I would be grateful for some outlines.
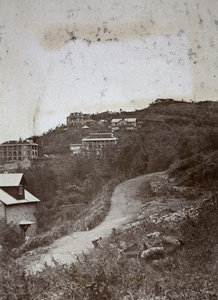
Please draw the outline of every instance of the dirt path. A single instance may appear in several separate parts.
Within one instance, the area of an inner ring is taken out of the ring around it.
[[[75,261],[75,255],[85,252],[92,248],[93,249],[92,240],[97,237],[107,238],[110,235],[112,228],[118,228],[137,217],[137,213],[140,212],[142,205],[139,199],[137,199],[137,191],[142,183],[151,178],[155,174],[148,174],[123,182],[116,187],[112,195],[110,211],[104,221],[98,226],[90,231],[76,232],[71,235],[63,237],[57,240],[49,247],[49,251],[45,254],[41,254],[37,261],[31,261],[29,256],[26,263],[29,270],[33,272],[42,269],[45,263],[49,265],[53,265],[53,259],[61,263],[68,264]]]

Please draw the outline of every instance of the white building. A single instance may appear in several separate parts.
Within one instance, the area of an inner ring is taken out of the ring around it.
[[[94,152],[97,154],[99,154],[102,150],[104,148],[110,145],[114,145],[117,144],[117,138],[113,136],[113,133],[92,133],[87,137],[82,139],[82,152],[85,153],[89,153]]]

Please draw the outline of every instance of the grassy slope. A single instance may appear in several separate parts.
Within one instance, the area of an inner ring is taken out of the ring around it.
[[[176,187],[173,181],[169,184],[166,177],[155,177],[140,190],[138,196],[146,205],[146,211],[153,207],[153,203],[159,204],[160,211],[170,198],[184,205],[193,203],[193,194],[198,195],[198,202],[204,199],[209,199],[206,206],[202,206],[198,218],[191,218],[191,213],[187,210],[185,222],[170,223],[165,220],[156,224],[150,222],[147,217],[121,230],[114,231],[109,240],[104,242],[104,247],[87,255],[82,255],[79,262],[68,267],[57,264],[55,268],[46,267],[43,273],[23,276],[22,269],[20,270],[11,265],[4,283],[5,291],[10,296],[2,299],[13,299],[11,295],[25,299],[33,298],[38,296],[42,299],[122,299],[126,296],[131,295],[132,299],[144,300],[173,299],[183,300],[190,299],[217,299],[218,292],[217,285],[218,258],[217,245],[218,239],[217,222],[218,198],[216,194],[212,196],[205,189]],[[141,260],[131,259],[119,259],[117,247],[121,248],[131,242],[144,240],[147,234],[158,230],[162,234],[177,234],[185,241],[185,246],[177,256],[168,257],[159,261],[146,262]],[[158,192],[154,191],[158,185]]]
[[[199,220],[194,222],[189,219],[175,232],[170,227],[163,224],[156,225],[145,222],[143,227],[129,229],[125,232],[118,232],[111,238],[119,243],[129,241],[133,238],[143,239],[146,233],[157,230],[167,233],[179,233],[188,242],[181,255],[176,261],[168,259],[147,264],[135,260],[121,261],[117,259],[116,247],[106,244],[104,250],[100,250],[89,257],[84,256],[84,262],[72,267],[59,266],[55,269],[48,268],[44,273],[38,276],[31,276],[25,279],[19,271],[13,273],[13,268],[6,282],[6,291],[21,295],[25,299],[24,295],[28,294],[32,297],[38,293],[41,299],[88,299],[124,299],[125,295],[133,295],[134,299],[217,299],[217,288],[216,275],[218,271],[217,260],[217,239],[218,235],[217,228],[217,205],[213,209],[204,207],[201,211]],[[144,121],[144,126],[134,143],[144,145],[149,157],[148,166],[148,171],[155,171],[162,170],[171,164],[170,175],[176,177],[178,185],[190,187],[183,190],[173,191],[174,200],[184,198],[190,201],[206,197],[216,199],[215,193],[217,181],[217,132],[216,128],[218,111],[217,103],[213,102],[186,104],[188,103],[158,104],[153,105],[147,109],[135,112],[134,115]],[[54,153],[56,146],[60,145],[57,153],[67,151],[70,142],[74,142],[65,131],[65,133],[48,133],[43,142],[47,153]],[[133,146],[128,144],[123,153],[123,157],[128,153],[127,160],[123,162],[125,166],[131,157],[140,161],[142,150],[136,147],[132,153],[129,149]],[[168,201],[169,195],[172,191],[167,188],[157,196],[164,202]],[[152,204],[156,201],[156,195],[149,195]],[[134,175],[125,169],[126,173],[124,177]],[[9,282],[18,282],[13,285]],[[173,160],[167,161],[172,156]],[[6,297],[2,299],[12,299]]]

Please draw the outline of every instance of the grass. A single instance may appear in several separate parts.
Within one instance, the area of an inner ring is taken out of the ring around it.
[[[2,300],[24,299],[76,299],[93,300],[97,299],[124,300],[130,299],[145,300],[191,300],[209,300],[218,299],[218,284],[217,280],[218,266],[218,220],[217,216],[218,204],[218,197],[215,193],[206,201],[197,207],[199,217],[192,220],[187,210],[187,216],[184,222],[180,223],[177,229],[173,229],[162,224],[153,224],[145,220],[136,226],[130,227],[125,230],[114,230],[110,238],[103,242],[103,247],[86,254],[81,255],[76,263],[69,266],[56,263],[55,267],[45,267],[44,271],[33,274],[27,274],[11,260],[4,277]],[[158,231],[164,234],[179,234],[185,242],[185,246],[176,257],[171,256],[161,260],[148,262],[134,258],[128,259],[124,257],[120,259],[117,248],[134,241],[143,241],[147,233]]]

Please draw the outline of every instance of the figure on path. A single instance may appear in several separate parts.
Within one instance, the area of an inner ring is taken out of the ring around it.
[[[92,242],[94,246],[94,248],[99,248],[99,241],[102,240],[102,237],[98,237],[100,238],[97,238],[93,240],[92,241]]]

